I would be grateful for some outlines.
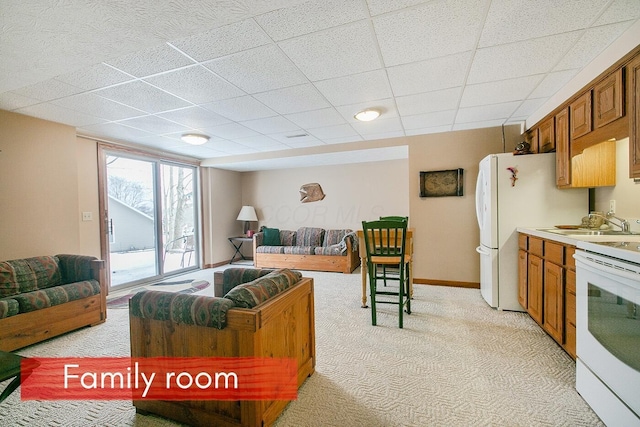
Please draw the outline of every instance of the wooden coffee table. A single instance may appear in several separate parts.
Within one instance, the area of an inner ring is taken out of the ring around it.
[[[22,360],[27,358],[8,352],[0,351],[0,382],[7,381],[5,380],[13,379],[0,395],[0,403],[4,401],[12,392],[16,390],[20,383],[21,364]]]

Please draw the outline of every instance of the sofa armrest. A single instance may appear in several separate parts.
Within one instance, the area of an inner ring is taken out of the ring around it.
[[[56,255],[57,259],[58,257],[63,283],[71,283],[93,279],[103,284],[101,276],[105,268],[105,262],[92,256],[61,254]]]

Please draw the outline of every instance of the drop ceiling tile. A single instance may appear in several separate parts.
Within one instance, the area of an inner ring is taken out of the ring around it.
[[[351,125],[361,136],[365,137],[371,135],[395,132],[402,132],[402,136],[404,135],[401,121],[399,117],[392,117],[388,118],[379,118],[373,121],[352,123]]]
[[[241,124],[257,132],[264,134],[278,133],[282,132],[293,131],[297,132],[301,130],[299,127],[285,118],[280,116],[272,117],[248,121],[241,122]]]
[[[407,116],[402,117],[402,122],[405,130],[407,131],[416,129],[438,127],[453,124],[456,113],[456,110],[448,110],[446,111],[441,111],[423,114]]]
[[[211,102],[245,95],[245,93],[241,90],[212,73],[211,71],[199,65],[181,69],[145,79],[145,81],[176,96],[197,104]]]
[[[91,90],[116,84],[132,80],[133,77],[105,64],[101,63],[69,73],[57,76],[55,79],[84,90]]]
[[[36,99],[25,96],[12,92],[5,92],[0,94],[0,108],[8,111],[33,105],[40,103],[40,101]]]
[[[101,123],[105,122],[105,120],[98,118],[49,103],[44,103],[40,104],[34,105],[15,110],[18,113],[35,117],[45,120],[56,122],[71,126],[78,127]]]
[[[183,109],[175,110],[163,113],[157,114],[157,116],[195,129],[202,128],[200,129],[208,128],[224,124],[230,123],[229,120],[211,111],[198,107],[188,107]]]
[[[354,118],[355,114],[365,109],[376,109],[381,112],[380,118],[382,119],[399,116],[396,108],[396,104],[392,98],[387,99],[364,102],[353,104],[336,107],[336,109],[348,123],[362,123]]]
[[[477,50],[466,84],[487,82],[519,77],[536,74],[543,74],[549,72],[561,58],[571,45],[576,42],[581,32],[573,32],[491,47]]]
[[[434,58],[472,50],[476,45],[477,39],[481,29],[483,12],[485,8],[485,1],[464,2],[453,0],[446,0],[425,4],[424,6],[374,18],[373,22],[385,65],[391,66]]]
[[[507,118],[511,116],[521,103],[519,100],[514,102],[510,102],[485,106],[479,106],[463,108],[460,108],[456,116],[455,124],[485,121],[492,123],[497,120],[502,120],[501,123]]]
[[[202,62],[244,50],[267,44],[271,41],[253,19],[248,19],[235,23],[180,39],[172,41],[169,43],[193,58],[197,61]]]
[[[270,12],[255,18],[258,23],[268,35],[276,41],[287,39],[329,28],[368,18],[362,6],[361,0],[325,0],[321,1],[309,1]]]
[[[138,139],[152,136],[152,134],[146,131],[129,127],[115,122],[110,122],[108,123],[104,123],[80,127],[77,132],[80,134],[84,134],[96,136],[104,135],[108,135],[112,138],[118,139],[124,141],[134,141]]]
[[[458,123],[453,125],[452,130],[454,131],[461,130],[476,129],[501,126],[505,121],[505,119],[496,119],[494,120],[484,120],[479,122],[469,123]]]
[[[522,104],[513,112],[513,117],[528,116],[535,112],[539,108],[546,102],[547,98],[534,98],[532,99],[528,99],[522,102]]]
[[[452,129],[452,125],[445,125],[441,126],[438,126],[426,128],[422,128],[407,130],[405,132],[407,136],[412,136],[437,133],[450,132]]]
[[[393,138],[404,137],[405,135],[404,131],[395,130],[397,131],[393,131],[378,133],[370,134],[366,134],[366,140],[371,140],[386,139]]]
[[[366,21],[356,23],[302,36],[278,43],[285,53],[304,74],[312,81],[328,79],[382,68],[372,32]],[[357,49],[352,48],[357,44]]]
[[[403,117],[412,115],[428,113],[432,112],[449,110],[457,108],[462,90],[461,86],[448,89],[399,97],[396,97],[399,112]]]
[[[176,109],[189,106],[191,105],[187,102],[141,81],[134,81],[99,90],[93,93],[98,95],[149,113],[153,113]]]
[[[499,0],[492,0],[479,43],[479,47],[485,47],[508,43],[573,31],[587,28],[603,7],[603,2],[588,0],[563,1],[549,0],[527,1]]]
[[[354,142],[362,141],[364,140],[360,135],[356,134],[355,135],[342,137],[324,139],[325,144],[330,145],[349,143]]]
[[[309,84],[301,85],[279,89],[254,95],[254,97],[275,111],[281,114],[288,114],[320,109],[331,106],[326,100],[317,90],[313,85]]]
[[[333,139],[344,138],[349,138],[359,136],[359,135],[350,124],[342,124],[344,125],[339,125],[323,127],[320,128],[308,129],[307,132],[312,135],[321,140],[325,141]]]
[[[70,96],[51,102],[66,108],[95,116],[109,121],[113,121],[140,116],[147,114],[142,111],[98,96],[92,93],[85,93],[77,95]]]
[[[393,92],[395,96],[401,96],[423,92],[427,92],[460,86],[464,83],[470,64],[472,57],[472,52],[464,52],[457,54],[391,67],[387,69]]]
[[[154,47],[133,53],[105,62],[110,66],[139,78],[194,64],[193,61],[169,45],[165,43]]]
[[[230,155],[234,155],[251,154],[256,152],[256,150],[232,141],[223,141],[217,144],[215,148],[220,151],[226,153]]]
[[[571,50],[564,55],[554,69],[556,71],[579,68],[582,68],[590,62],[601,52],[625,31],[627,30],[633,21],[627,21],[625,22],[598,27],[588,29],[571,49]]]
[[[192,130],[190,128],[152,115],[146,116],[130,119],[119,121],[117,123],[156,134],[165,134]]]
[[[233,98],[215,102],[203,104],[202,107],[217,113],[234,121],[243,121],[275,116],[277,115],[277,113],[253,97],[251,96],[243,96],[241,97]]]
[[[276,45],[267,45],[220,58],[202,64],[231,83],[249,93],[263,92],[280,88],[302,84],[308,81],[302,73],[282,52]]]
[[[390,87],[386,72],[381,69],[347,76],[315,82],[314,85],[334,106],[346,105],[361,102],[371,101],[388,98],[392,96]]]
[[[549,73],[544,78],[529,96],[531,98],[535,98],[550,97],[567,84],[580,70],[578,69],[574,69],[572,70],[567,70]]]
[[[315,110],[298,113],[289,114],[284,117],[304,129],[322,127],[347,123],[345,120],[334,108],[323,108],[325,109]]]
[[[614,0],[604,13],[598,18],[594,24],[596,26],[614,23],[623,21],[636,19],[640,18],[640,3],[636,0]]]
[[[12,93],[26,97],[36,99],[40,101],[49,101],[80,93],[82,89],[54,79],[50,79],[35,84],[12,91]]]
[[[266,147],[272,147],[276,146],[281,148],[286,150],[286,146],[275,140],[267,136],[263,135],[256,136],[244,138],[239,138],[234,141],[239,144],[257,150],[261,150]]]
[[[390,12],[417,5],[427,2],[431,0],[367,0],[368,7],[371,15],[374,16],[389,12]]]
[[[208,158],[221,157],[227,154],[203,145],[197,146],[185,144],[185,145],[177,147],[172,147],[170,151],[180,154],[200,158]]]
[[[228,124],[211,127],[204,128],[202,129],[211,135],[226,139],[231,139],[247,137],[259,135],[257,132],[237,123],[230,123]]]
[[[496,104],[510,101],[523,100],[530,94],[539,82],[544,78],[541,74],[494,82],[490,82],[470,85],[465,86],[459,107],[467,107],[490,104]]]
[[[324,143],[318,139],[311,135],[304,133],[303,134],[292,132],[286,132],[278,134],[271,134],[268,136],[290,147],[295,148],[301,148],[315,146],[324,145]],[[305,135],[303,136],[296,136],[298,135]]]

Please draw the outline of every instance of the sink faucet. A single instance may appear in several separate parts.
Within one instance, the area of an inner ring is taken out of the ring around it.
[[[609,224],[614,225],[620,228],[622,232],[626,233],[630,233],[630,225],[628,221],[619,217],[615,216],[613,211],[608,211],[605,217],[599,214],[593,213],[589,214],[589,218],[598,217],[602,218],[605,222]],[[618,221],[618,223],[610,221],[614,219]]]

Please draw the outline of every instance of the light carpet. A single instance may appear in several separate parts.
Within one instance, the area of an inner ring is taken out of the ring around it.
[[[360,274],[303,272],[315,280],[315,307],[317,360],[316,371],[299,390],[298,400],[290,403],[275,426],[597,426],[603,425],[575,390],[575,362],[524,313],[493,311],[482,299],[478,290],[435,286],[416,285],[411,315],[405,316],[405,329],[398,329],[396,306],[381,306],[378,310],[378,327],[371,326],[370,309],[360,309],[361,288]],[[20,401],[19,392],[15,392],[0,407],[0,426],[174,426],[179,424],[157,417],[137,415],[130,401]],[[109,309],[107,323],[91,328],[87,328],[22,350],[17,353],[27,356],[120,356],[129,354],[128,310]],[[209,288],[200,293],[211,293]]]

